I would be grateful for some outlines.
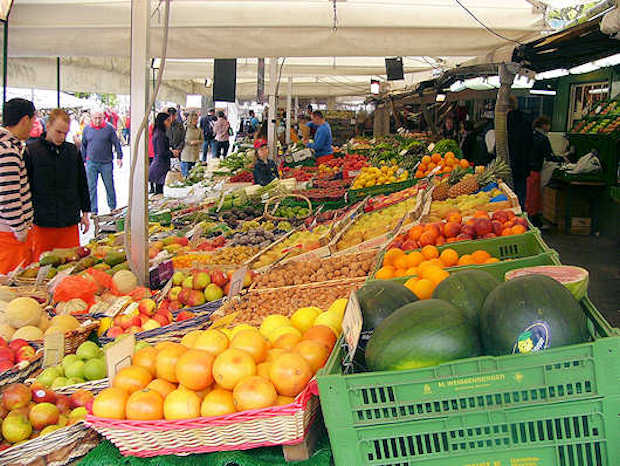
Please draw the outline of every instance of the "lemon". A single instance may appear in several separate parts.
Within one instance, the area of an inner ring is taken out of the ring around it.
[[[339,299],[338,299],[332,303],[327,312],[331,312],[337,314],[342,322],[346,308],[348,301],[347,299],[343,298]]]
[[[233,331],[231,329],[227,328],[220,328],[219,330],[226,335],[229,341],[232,340],[233,335]]]
[[[275,343],[279,337],[285,334],[292,333],[299,336],[301,339],[302,333],[298,329],[290,325],[286,326],[283,326],[276,328],[271,331],[267,337],[270,343]]]
[[[337,313],[328,311],[327,311],[320,314],[315,320],[314,325],[323,325],[327,326],[333,330],[336,335],[340,335],[342,329],[341,326],[342,320]]]
[[[322,311],[320,308],[312,306],[298,309],[291,317],[291,321],[292,325],[303,333],[311,327],[312,327],[315,319]]]
[[[280,327],[287,326],[292,326],[288,318],[284,316],[277,314],[273,314],[266,317],[263,321],[260,327],[259,331],[264,337],[268,338],[270,333],[274,330]]]
[[[241,323],[243,324],[239,324],[236,326],[231,330],[231,334],[229,338],[232,339],[239,331],[246,330],[253,330],[257,331],[259,330],[255,327],[251,326],[252,325]]]
[[[197,338],[202,334],[202,330],[193,330],[184,336],[181,341],[181,344],[189,348],[192,348]]]

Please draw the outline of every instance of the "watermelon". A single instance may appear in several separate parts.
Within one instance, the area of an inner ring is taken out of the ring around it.
[[[575,297],[557,281],[545,275],[526,275],[503,283],[490,292],[483,305],[480,316],[480,326],[482,342],[486,353],[492,355],[532,352],[587,341],[588,335],[586,317]]]
[[[387,280],[375,280],[367,283],[357,291],[357,295],[363,317],[363,331],[373,330],[380,322],[399,308],[412,302],[417,301],[416,295],[403,285],[395,281]]]
[[[437,299],[429,299],[407,304],[383,320],[376,328],[367,345],[365,355],[367,365],[370,370],[377,371],[414,369],[433,366],[458,359],[480,355],[480,343],[477,329],[463,313],[453,305],[445,301]]]
[[[505,274],[505,280],[509,280],[526,275],[539,274],[548,276],[563,284],[573,295],[578,301],[586,296],[587,292],[589,278],[589,274],[587,270],[580,267],[559,265],[553,265],[551,266],[540,266],[528,267],[512,270]]]
[[[449,302],[459,308],[472,323],[477,327],[479,326],[479,315],[485,299],[491,291],[501,282],[487,272],[481,270],[473,269],[455,272],[438,284],[432,295],[433,298],[442,299]]]

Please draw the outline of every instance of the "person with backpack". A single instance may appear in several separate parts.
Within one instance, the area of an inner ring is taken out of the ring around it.
[[[208,161],[208,153],[211,152],[212,156],[214,156],[216,147],[214,127],[215,122],[217,119],[215,116],[215,109],[209,109],[208,114],[202,117],[200,120],[199,126],[202,131],[203,136],[202,155],[202,161]]]

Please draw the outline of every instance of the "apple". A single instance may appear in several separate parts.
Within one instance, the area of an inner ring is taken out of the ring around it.
[[[142,326],[145,331],[146,331],[161,327],[161,324],[157,321],[153,319],[148,319]]]
[[[457,241],[458,240],[461,241],[468,240],[472,240],[473,238],[472,236],[467,234],[462,233],[456,236]]]
[[[189,244],[189,239],[185,237],[181,236],[182,237],[175,237],[173,242],[181,246],[188,246]]]
[[[509,220],[509,216],[506,211],[497,211],[492,214],[491,219],[495,221],[499,221],[499,222],[503,223]]]
[[[170,314],[170,311],[174,311],[182,308],[184,306],[178,301],[173,301],[171,302],[170,303],[168,309],[165,309],[161,310],[162,313],[166,315]]]
[[[528,228],[528,223],[526,218],[522,217],[515,217],[515,224],[518,224]]]
[[[138,308],[139,312],[147,316],[151,316],[154,315],[157,309],[157,305],[155,301],[149,298],[145,299],[142,299],[139,303]]]
[[[204,296],[206,300],[210,302],[218,300],[222,298],[224,294],[223,290],[221,288],[214,284],[210,284],[205,288],[204,292]]]
[[[4,348],[0,348],[0,360],[6,360],[10,362],[11,362],[11,366],[15,361],[15,354],[13,350],[12,350],[8,347]]]
[[[13,340],[9,343],[9,347],[15,352],[19,349],[24,346],[28,346],[29,342],[23,339],[15,339],[17,340]]]
[[[494,233],[499,236],[501,233],[503,229],[503,223],[497,220],[492,220],[492,224],[493,232]]]
[[[5,339],[1,337],[0,338],[0,348],[8,348],[9,346],[9,345]]]
[[[90,391],[83,389],[79,389],[73,393],[70,397],[70,407],[73,409],[80,407],[84,407],[89,401],[94,399],[93,395]]]
[[[409,239],[403,243],[402,244],[400,248],[400,249],[405,250],[413,250],[419,248],[419,243],[417,243],[417,241]]]
[[[197,316],[193,313],[189,311],[181,311],[177,316],[176,321],[179,322],[190,319],[195,317]]]
[[[192,289],[193,287],[193,278],[192,276],[188,276],[190,277],[185,278],[182,284],[182,288],[188,288]]]
[[[34,359],[35,357],[35,349],[30,346],[23,346],[17,351],[16,356],[16,362],[26,361],[30,361]]]
[[[168,293],[168,299],[172,301],[177,300],[179,299],[179,295],[183,289],[179,286],[173,286]]]
[[[61,414],[67,414],[70,410],[70,400],[68,396],[64,395],[57,395],[55,404],[58,408],[59,409]]]
[[[180,287],[183,282],[185,278],[185,276],[182,271],[177,271],[173,274],[172,278],[172,282],[174,287]]]
[[[48,402],[44,402],[35,405],[30,411],[29,416],[28,416],[33,428],[36,430],[40,430],[50,425],[56,424],[60,415],[60,409],[55,405]]]
[[[138,326],[132,326],[128,328],[126,332],[129,334],[134,334],[139,333],[143,331],[142,327]]]
[[[87,409],[83,406],[80,406],[75,408],[70,412],[69,417],[69,421],[68,425],[72,425],[72,423],[75,423],[85,419],[88,413]]]
[[[203,292],[199,290],[196,289],[191,291],[188,302],[187,304],[191,307],[194,307],[202,305],[205,303],[205,296]]]
[[[211,282],[222,288],[223,288],[228,281],[228,276],[224,273],[221,271],[217,270],[212,272],[211,273]]]
[[[0,373],[4,372],[13,368],[14,364],[10,360],[6,359],[2,359],[4,360],[0,360]]]
[[[493,232],[493,227],[491,221],[487,218],[477,218],[474,227],[477,236],[480,237],[484,236],[485,234]]]
[[[169,324],[169,323],[166,316],[158,313],[154,315],[152,319],[159,323],[161,326],[165,326]]]
[[[180,292],[178,296],[178,300],[181,304],[186,305],[189,303],[190,294],[193,290],[190,288],[183,288],[181,292]]]
[[[471,237],[468,239],[471,239],[475,237],[476,233],[474,226],[466,224],[467,225],[463,225],[461,229],[461,233],[457,236],[457,238],[462,235],[465,235]]]
[[[142,314],[141,313],[138,317],[140,320],[140,326],[144,326],[145,323],[149,320],[150,320],[150,317],[146,315]]]
[[[205,272],[199,272],[199,273],[193,276],[192,288],[195,290],[202,290],[208,285],[212,282],[211,281],[209,274]]]
[[[124,332],[123,328],[119,326],[113,326],[108,330],[107,335],[110,338],[115,338],[123,334]]]
[[[10,411],[14,409],[28,406],[32,398],[31,391],[26,385],[19,383],[14,383],[5,388],[2,394],[2,402],[5,408]]]
[[[46,402],[51,403],[55,403],[56,399],[56,395],[53,391],[49,390],[42,386],[34,388],[34,385],[31,389],[32,395],[32,400],[36,403],[41,403]]]

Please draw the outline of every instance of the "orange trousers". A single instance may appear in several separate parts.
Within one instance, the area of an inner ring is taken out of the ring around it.
[[[23,268],[32,262],[32,233],[29,233],[26,242],[21,242],[16,239],[13,233],[7,232],[0,232],[0,273],[5,275],[17,267],[21,264]]]
[[[41,227],[34,225],[31,232],[32,238],[32,256],[33,260],[38,261],[42,253],[57,248],[71,248],[79,246],[79,232],[78,225],[73,225],[68,227],[56,228]]]

